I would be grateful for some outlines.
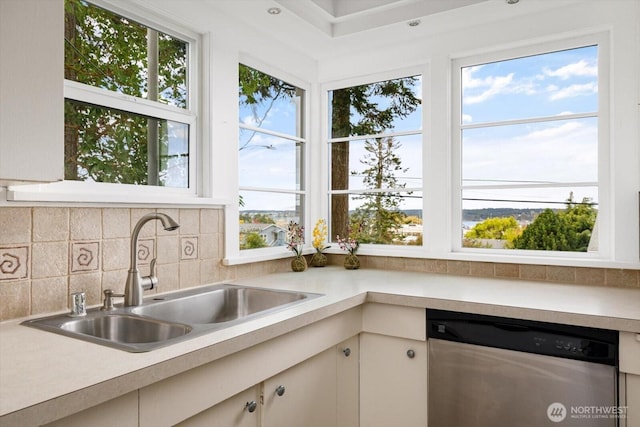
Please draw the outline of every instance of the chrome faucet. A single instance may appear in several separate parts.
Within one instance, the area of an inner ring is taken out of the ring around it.
[[[141,277],[137,267],[138,239],[140,231],[144,224],[152,220],[160,220],[164,229],[170,231],[177,229],[180,225],[166,214],[160,213],[152,213],[144,215],[137,223],[132,233],[131,242],[131,260],[125,290],[124,306],[138,306],[142,303],[143,291],[153,289],[159,281],[155,275],[155,267],[156,261],[155,257],[151,262],[150,269],[150,276]]]

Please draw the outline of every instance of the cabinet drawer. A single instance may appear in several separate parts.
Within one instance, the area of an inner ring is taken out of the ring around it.
[[[619,352],[620,372],[631,373],[636,375],[640,375],[640,333],[624,332],[620,332],[619,339]]]
[[[363,331],[378,334],[424,341],[426,340],[426,311],[422,308],[408,307],[375,303],[366,303],[363,309]]]

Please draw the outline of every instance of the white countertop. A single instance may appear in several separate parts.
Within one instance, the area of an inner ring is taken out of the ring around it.
[[[463,311],[635,332],[640,332],[640,290],[545,283],[503,279],[493,279],[366,269],[349,272],[340,267],[313,268],[301,273],[287,272],[231,282],[253,286],[321,293],[323,297],[310,300],[288,309],[147,353],[130,353],[19,325],[22,319],[0,323],[0,425],[18,425],[38,419],[38,415],[64,406],[64,412],[75,412],[291,331],[367,302],[372,302]]]

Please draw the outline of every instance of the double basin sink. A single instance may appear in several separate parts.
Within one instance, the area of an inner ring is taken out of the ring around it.
[[[25,321],[24,325],[132,352],[144,352],[185,340],[293,306],[321,295],[312,293],[267,289],[224,284],[200,287],[163,295],[157,295],[146,298],[142,305],[133,307],[116,306],[115,310],[107,311],[96,309],[89,310],[84,317],[72,317],[66,314]]]

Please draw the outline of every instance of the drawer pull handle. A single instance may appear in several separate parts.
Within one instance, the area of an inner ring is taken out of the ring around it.
[[[343,352],[346,357],[349,357],[351,354],[351,349],[349,348],[345,348],[344,347]]]
[[[415,351],[411,349],[409,350],[408,350],[406,354],[407,354],[407,358],[408,356],[411,360],[412,359],[415,357]]]
[[[253,413],[257,408],[257,403],[254,399],[254,401],[248,402],[246,403],[245,408],[249,413]]]
[[[284,395],[285,393],[285,387],[282,385],[281,385],[277,387],[275,391],[276,395],[280,397]]]

